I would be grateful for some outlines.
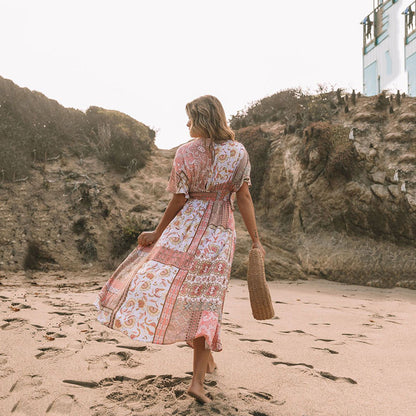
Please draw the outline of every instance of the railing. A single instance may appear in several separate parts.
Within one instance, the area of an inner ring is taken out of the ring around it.
[[[411,5],[407,7],[405,11],[403,13],[405,16],[405,43],[407,44],[411,42],[412,40],[416,39],[416,1],[414,1]]]
[[[361,23],[363,26],[363,46],[364,54],[368,52],[375,46],[375,13],[374,11],[365,17],[365,18]]]
[[[367,54],[369,52],[376,46],[388,37],[389,13],[386,11],[395,4],[399,0],[377,0],[374,4],[374,10],[368,15],[365,18],[361,23],[363,26],[363,54]]]

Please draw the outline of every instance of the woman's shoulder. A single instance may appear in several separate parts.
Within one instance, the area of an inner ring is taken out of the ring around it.
[[[244,145],[240,142],[236,140],[234,140],[231,142],[231,146],[236,150],[238,155],[243,155],[247,153],[247,151]]]
[[[187,142],[182,144],[177,147],[176,152],[177,155],[187,153],[190,149],[192,152],[192,150],[195,146],[197,139],[192,139]]]

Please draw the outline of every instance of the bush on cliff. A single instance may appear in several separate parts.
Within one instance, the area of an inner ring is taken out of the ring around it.
[[[262,131],[261,127],[247,127],[236,131],[236,139],[242,143],[246,148],[249,154],[251,165],[251,180],[252,184],[251,193],[254,201],[258,201],[263,184],[263,181],[268,161],[268,153],[270,142],[267,138],[267,135]]]
[[[333,125],[326,122],[317,122],[312,124],[304,130],[304,134],[303,145],[298,156],[303,168],[307,168],[310,164],[311,160],[311,155],[313,151],[317,152],[317,160],[314,165],[319,165],[324,171],[326,177],[330,180],[342,176],[350,180],[356,167],[356,151],[352,143],[348,137],[349,133],[349,129],[342,126]]]
[[[118,170],[127,170],[134,172],[143,167],[151,152],[154,146],[154,142],[155,132],[148,127],[125,114],[117,111],[107,110],[97,107],[90,107],[86,113],[89,122],[94,136],[97,150],[100,157],[114,168]]]
[[[143,167],[154,146],[155,132],[141,123],[122,113],[105,110],[95,107],[89,108],[89,116],[82,111],[64,107],[40,93],[26,88],[20,88],[11,81],[0,77],[0,182],[19,180],[30,175],[31,167],[38,162],[45,163],[65,155],[83,157],[94,155],[101,157],[118,170],[127,169],[132,172]],[[106,134],[100,133],[109,131],[108,142]],[[105,141],[100,143],[101,138]]]
[[[244,127],[251,126],[266,122],[281,122],[287,126],[288,131],[301,134],[304,128],[308,126],[311,122],[322,121],[329,121],[337,111],[336,100],[336,91],[328,90],[325,86],[320,86],[317,94],[313,95],[306,92],[299,88],[287,89],[254,102],[246,110],[238,112],[231,117],[230,124],[233,129],[237,130]]]

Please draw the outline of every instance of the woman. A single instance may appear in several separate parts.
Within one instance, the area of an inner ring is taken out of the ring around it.
[[[96,304],[99,309],[98,320],[109,327],[116,329],[136,340],[161,344],[169,344],[184,340],[194,349],[193,377],[187,393],[203,404],[211,400],[204,393],[203,384],[206,372],[212,372],[216,367],[211,351],[221,351],[220,329],[225,295],[229,279],[236,240],[232,197],[235,192],[238,205],[254,246],[264,251],[258,236],[252,200],[248,188],[250,184],[250,164],[248,154],[243,145],[235,140],[233,131],[228,127],[224,110],[218,99],[210,95],[205,95],[194,100],[186,105],[190,136],[195,138],[177,149],[167,190],[174,193],[160,222],[154,231],[141,233],[138,239],[138,245],[120,265],[101,291]]]

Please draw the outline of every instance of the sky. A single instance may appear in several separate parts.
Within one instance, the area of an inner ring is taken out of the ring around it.
[[[362,20],[372,9],[372,0],[168,0],[0,0],[0,75],[23,87],[38,91],[66,106],[85,110],[92,105],[123,112],[156,130],[156,145],[160,148],[171,148],[190,140],[185,109],[186,103],[202,95],[209,94],[216,96],[222,103],[228,118],[255,102],[282,89],[300,87],[315,91],[318,84],[362,91]]]

